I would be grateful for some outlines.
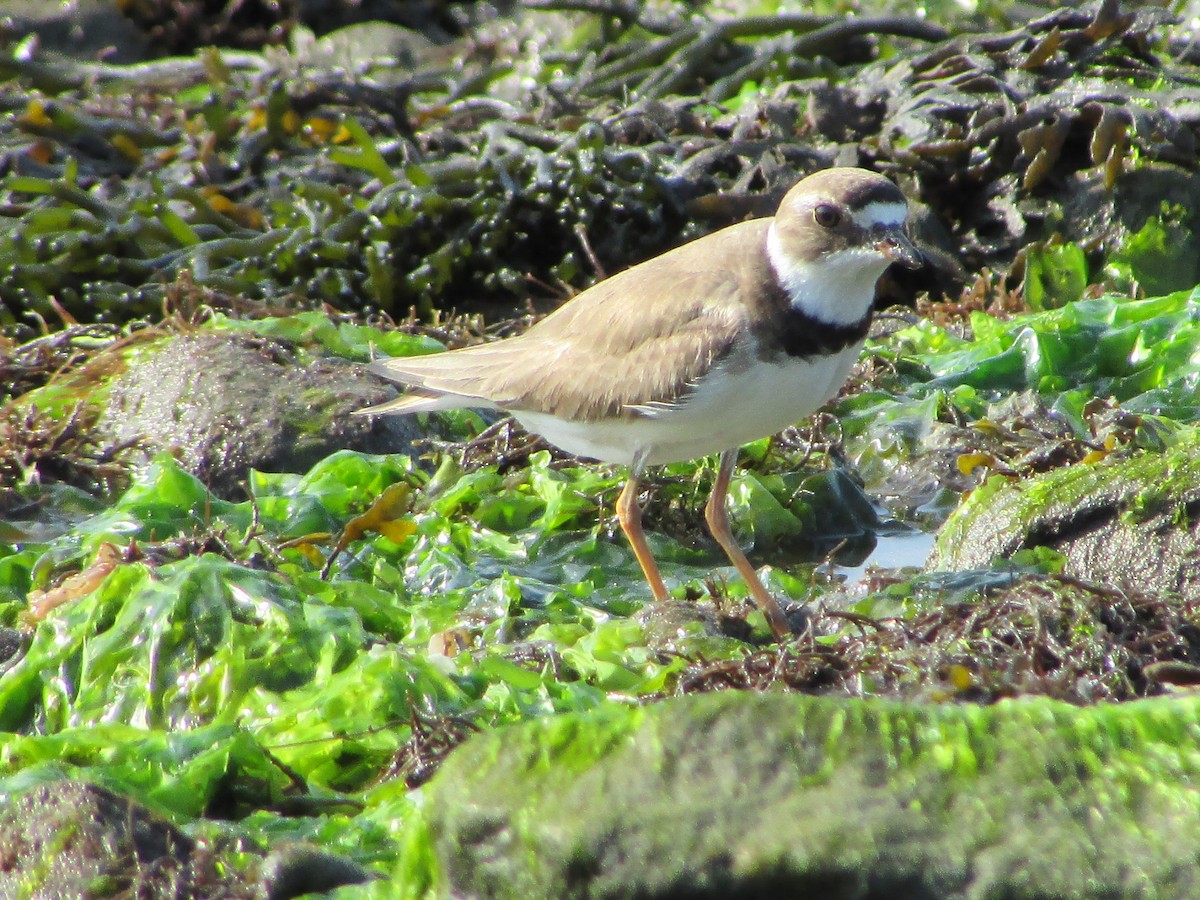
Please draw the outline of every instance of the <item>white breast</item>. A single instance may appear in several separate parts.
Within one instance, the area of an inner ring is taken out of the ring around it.
[[[519,411],[512,413],[524,427],[570,453],[629,466],[640,453],[648,465],[682,461],[720,452],[773,434],[810,415],[837,393],[861,351],[861,342],[833,356],[808,360],[785,358],[779,363],[753,362],[737,369],[718,367],[703,380],[682,405],[646,408],[638,418],[586,423],[565,421],[542,413]]]

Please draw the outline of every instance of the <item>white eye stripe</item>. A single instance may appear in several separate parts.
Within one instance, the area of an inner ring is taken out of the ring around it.
[[[869,229],[879,226],[898,226],[903,224],[907,217],[908,209],[906,203],[896,202],[872,202],[859,210],[853,211],[851,215],[854,222],[863,229]]]

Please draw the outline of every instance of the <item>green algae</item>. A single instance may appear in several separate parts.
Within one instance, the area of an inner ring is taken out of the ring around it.
[[[944,423],[965,422],[975,429],[995,430],[989,422],[1004,419],[1003,403],[1018,393],[1035,397],[1077,438],[1093,447],[1099,439],[1089,403],[1106,400],[1137,418],[1128,433],[1122,434],[1122,447],[1160,451],[1177,440],[1181,426],[1200,421],[1196,389],[1200,379],[1200,291],[1190,290],[1140,300],[1112,295],[1077,301],[1055,309],[1029,312],[1001,319],[978,312],[969,315],[970,333],[966,338],[926,320],[901,330],[872,346],[882,359],[894,365],[898,374],[871,389],[850,395],[833,407],[869,487],[915,456]]]

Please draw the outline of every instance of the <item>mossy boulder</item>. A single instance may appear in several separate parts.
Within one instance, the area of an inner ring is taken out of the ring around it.
[[[1165,451],[1111,456],[1097,463],[1082,462],[1019,480],[994,475],[963,502],[941,529],[928,568],[955,570],[987,567],[1022,550],[1047,547],[1064,555],[1066,574],[1123,589],[1148,593],[1169,592],[1194,597],[1200,587],[1200,437],[1191,432]]]
[[[1083,709],[1043,699],[989,705],[912,706],[889,702],[727,692],[686,697],[647,707],[614,708],[550,718],[476,736],[454,752],[431,785],[425,806],[447,893],[460,897],[763,897],[882,898],[1185,897],[1200,891],[1200,753],[1196,739],[1200,700],[1171,698]]]
[[[219,857],[143,806],[98,786],[65,779],[36,786],[0,807],[0,897],[65,897],[148,896],[181,898],[204,897],[222,900],[259,897],[253,885],[225,870]]]
[[[422,432],[412,419],[391,417],[369,419],[351,416],[353,411],[389,398],[394,393],[366,374],[361,367],[335,359],[303,360],[291,345],[258,337],[214,331],[172,335],[144,349],[113,384],[98,426],[109,442],[119,445],[134,443],[145,466],[158,452],[174,452],[185,469],[205,482],[218,496],[241,498],[250,470],[302,472],[339,448],[371,453],[403,452]]]
[[[0,807],[0,897],[152,897],[179,900],[280,900],[370,881],[372,875],[352,861],[297,842],[280,846],[261,863],[241,872],[232,861],[233,841],[217,846],[193,839],[144,805],[97,785],[65,778],[36,785]]]

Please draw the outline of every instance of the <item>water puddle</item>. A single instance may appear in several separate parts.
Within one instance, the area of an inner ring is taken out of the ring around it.
[[[923,568],[935,541],[935,533],[913,530],[890,534],[878,534],[876,545],[866,558],[856,565],[841,565],[835,562],[832,566],[834,573],[845,578],[848,584],[855,584],[865,578],[869,570],[889,569]]]

